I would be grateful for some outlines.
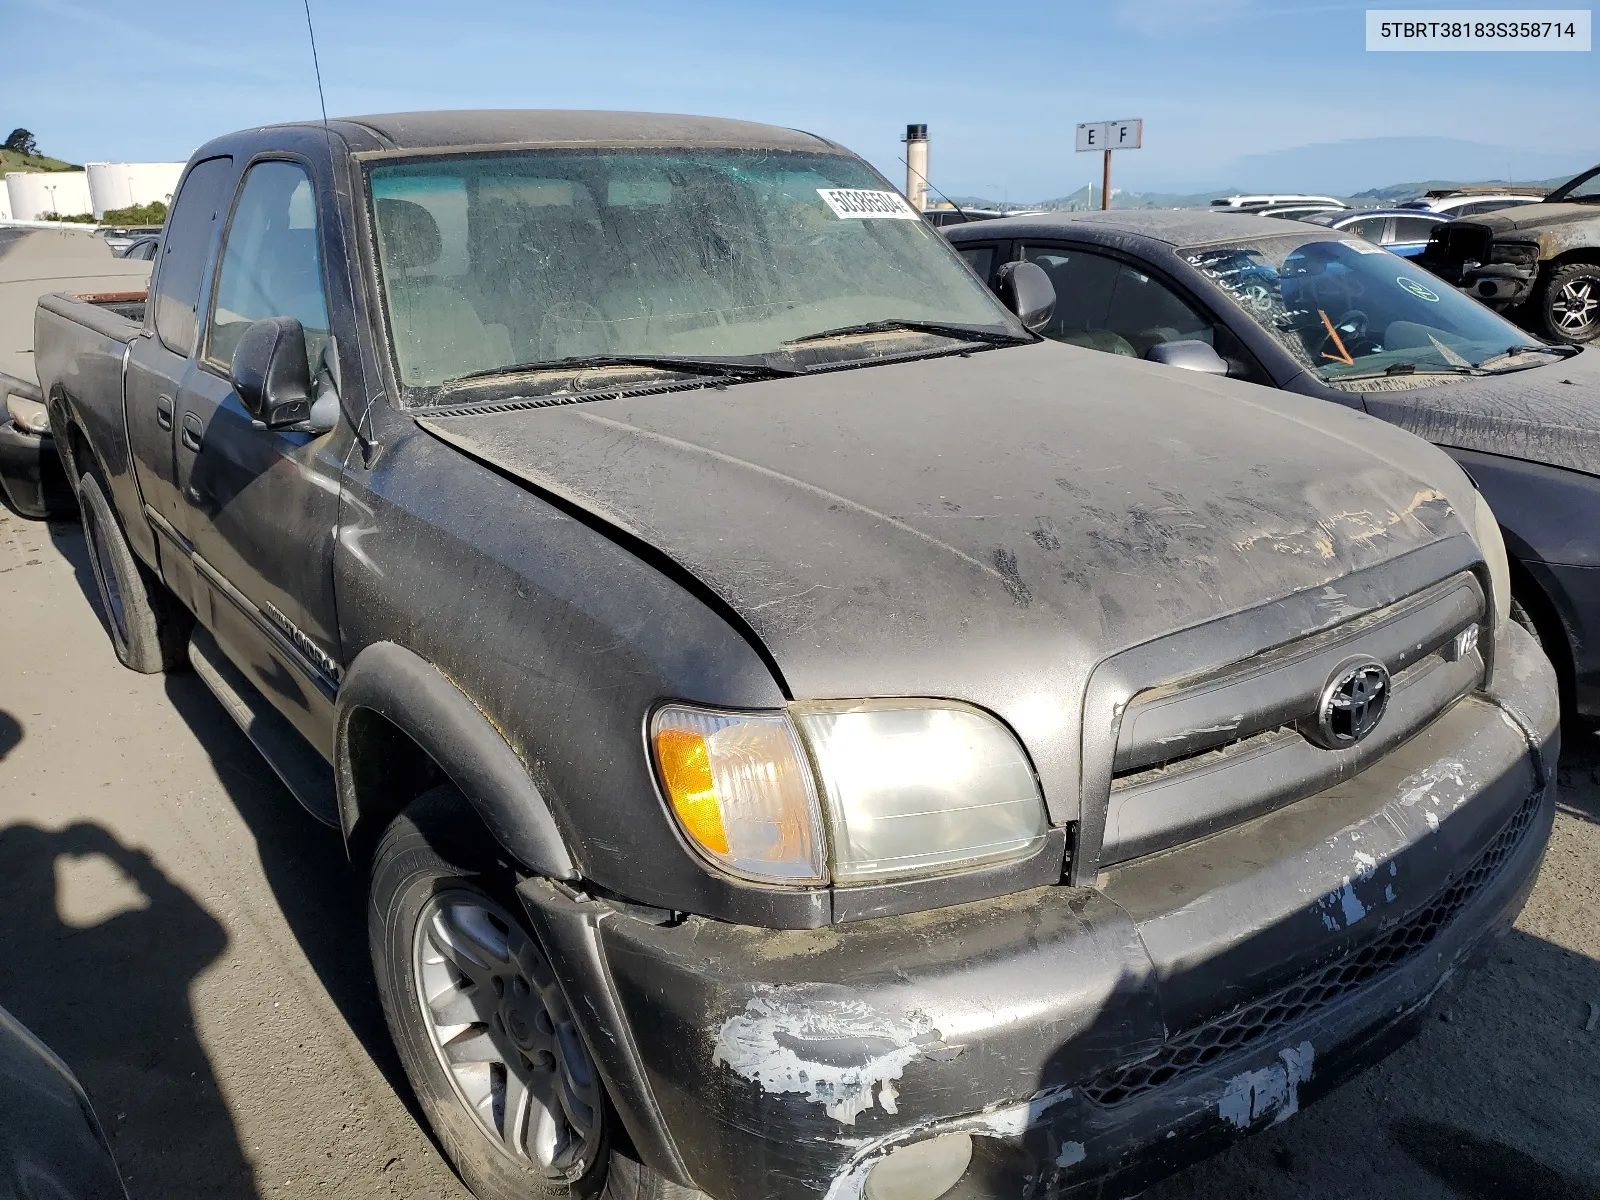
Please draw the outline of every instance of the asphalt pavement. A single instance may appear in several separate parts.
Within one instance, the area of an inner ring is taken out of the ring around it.
[[[382,1022],[367,955],[363,883],[347,865],[337,836],[302,812],[195,675],[139,676],[118,666],[98,618],[83,540],[76,526],[27,522],[0,508],[0,1001],[75,1068],[102,1118],[134,1200],[180,1197],[468,1197],[422,1126]],[[1600,727],[1576,724],[1565,732],[1560,815],[1539,882],[1515,930],[1418,1037],[1382,1064],[1278,1126],[1145,1193],[1148,1200],[1244,1200],[1255,1197],[1405,1200],[1600,1200]]]

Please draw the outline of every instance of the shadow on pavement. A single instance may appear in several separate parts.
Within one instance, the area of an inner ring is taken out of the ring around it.
[[[4,759],[22,740],[23,732],[21,725],[12,715],[0,709],[0,760]]]
[[[1570,717],[1563,722],[1558,809],[1564,813],[1600,825],[1600,785],[1600,753],[1600,723],[1584,718]]]
[[[1505,1200],[1512,1197],[1547,1198],[1551,1200],[1595,1200],[1600,1197],[1600,1188],[1568,1179],[1522,1151],[1503,1142],[1482,1137],[1447,1124],[1409,1119],[1397,1122],[1391,1133],[1398,1145],[1432,1175],[1457,1190],[1468,1200]]]
[[[208,754],[230,800],[254,836],[263,871],[279,907],[304,954],[347,1024],[422,1127],[427,1129],[390,1040],[372,974],[366,924],[366,890],[363,877],[348,861],[339,833],[315,820],[303,809],[196,674],[169,674],[164,681],[168,698]]]
[[[0,975],[0,1002],[71,1065],[97,1108],[133,1197],[207,1196],[243,1200],[257,1196],[254,1178],[195,1028],[188,994],[196,977],[222,954],[229,941],[223,927],[191,895],[173,883],[145,852],[127,847],[101,826],[79,822],[56,832],[21,823],[0,830],[0,904],[5,914],[7,967]]]

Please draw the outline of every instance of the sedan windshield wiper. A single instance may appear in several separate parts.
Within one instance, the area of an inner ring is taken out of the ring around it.
[[[445,380],[443,386],[447,387],[501,376],[610,367],[638,367],[720,377],[763,379],[795,375],[797,371],[768,364],[727,359],[669,355],[612,354],[595,354],[488,368]]]
[[[1330,384],[1385,378],[1403,379],[1412,377],[1446,375],[1473,376],[1488,373],[1470,366],[1421,367],[1413,363],[1396,363],[1382,369],[1358,372],[1323,375],[1324,381]]]
[[[992,344],[1021,344],[1035,340],[1030,336],[1021,335],[993,327],[929,321],[889,319],[838,327],[792,339],[782,344],[787,348],[850,335],[900,331],[930,334],[959,340]]]

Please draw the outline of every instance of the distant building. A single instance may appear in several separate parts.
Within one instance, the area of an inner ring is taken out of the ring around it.
[[[93,212],[87,174],[83,171],[64,171],[60,172],[9,172],[4,176],[11,220],[39,220],[52,213],[61,216],[89,215]]]
[[[128,163],[92,162],[87,164],[86,171],[92,213],[98,221],[106,211],[146,205],[157,202],[170,205],[185,163]]]

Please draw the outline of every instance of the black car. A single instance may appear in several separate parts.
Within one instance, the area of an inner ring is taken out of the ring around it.
[[[1447,450],[1473,476],[1499,518],[1511,560],[1518,619],[1537,636],[1556,665],[1577,712],[1600,716],[1600,527],[1600,352],[1541,342],[1409,261],[1356,237],[1241,214],[1134,211],[1019,218],[944,231],[979,275],[992,280],[1008,261],[1034,261],[1050,274],[1059,300],[1045,335],[1072,344],[1243,379],[1356,408],[1420,434]]]

